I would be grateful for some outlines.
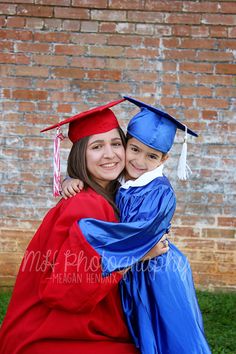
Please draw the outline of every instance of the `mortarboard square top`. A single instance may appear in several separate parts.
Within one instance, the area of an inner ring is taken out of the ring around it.
[[[166,153],[170,150],[174,142],[176,131],[178,129],[185,131],[187,128],[187,133],[193,136],[197,137],[198,135],[183,124],[171,116],[167,113],[160,110],[150,105],[127,96],[124,96],[124,98],[139,107],[142,110],[134,116],[130,121],[127,128],[127,132],[132,136],[144,144],[156,150]]]
[[[110,102],[108,104],[91,109],[85,112],[80,113],[72,117],[68,118],[49,127],[42,130],[41,133],[53,129],[58,128],[63,125],[69,124],[68,136],[70,140],[74,143],[84,137],[107,132],[120,126],[115,115],[109,108],[110,108],[124,101],[124,98],[119,100]]]

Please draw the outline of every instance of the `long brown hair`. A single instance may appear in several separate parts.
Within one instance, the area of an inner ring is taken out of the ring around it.
[[[84,189],[90,187],[105,198],[110,204],[112,206],[117,217],[119,216],[119,211],[115,204],[114,200],[115,194],[119,186],[119,183],[117,179],[108,183],[106,190],[102,187],[92,179],[88,172],[86,160],[86,151],[88,143],[89,137],[85,137],[73,144],[70,152],[67,163],[67,171],[68,175],[72,178],[79,179],[84,182]],[[125,137],[124,133],[121,128],[117,128],[122,141],[123,146],[125,147],[126,143]]]

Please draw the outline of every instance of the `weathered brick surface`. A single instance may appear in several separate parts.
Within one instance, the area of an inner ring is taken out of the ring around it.
[[[200,133],[198,140],[191,138],[189,146],[189,160],[193,173],[190,182],[178,182],[176,176],[176,168],[182,140],[181,134],[177,134],[177,140],[165,169],[176,191],[178,203],[170,237],[188,255],[192,265],[196,284],[203,288],[236,289],[235,278],[236,244],[235,175],[236,151],[235,87],[236,9],[234,1],[177,1],[135,0],[131,1],[111,0],[2,0],[0,6],[1,133],[0,186],[1,217],[0,224],[0,286],[11,286],[14,282],[17,271],[26,246],[47,210],[56,203],[51,196],[52,172],[52,133],[40,134],[42,128],[66,117],[91,107],[102,104],[126,94],[159,106],[184,121]],[[120,117],[121,126],[125,127],[129,117],[136,111],[127,103],[113,109]],[[70,146],[69,141],[62,141],[62,169],[65,174],[65,163]]]

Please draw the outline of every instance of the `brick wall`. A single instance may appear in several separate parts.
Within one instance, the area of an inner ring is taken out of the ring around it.
[[[126,94],[159,106],[187,123],[201,135],[198,139],[190,139],[189,150],[189,160],[193,173],[190,182],[177,182],[175,169],[182,139],[180,134],[167,164],[166,171],[177,192],[178,206],[170,236],[189,257],[194,271],[194,277],[197,285],[206,288],[235,289],[235,178],[236,142],[235,99],[236,93],[235,80],[236,30],[235,1],[209,1],[107,0],[0,0],[0,33],[1,109],[1,186],[0,286],[9,286],[13,284],[25,248],[45,213],[55,202],[51,196],[52,133],[39,134],[40,129],[57,121],[91,107],[102,104]],[[125,103],[115,109],[123,127],[134,112],[129,103]],[[64,140],[62,146],[63,172],[70,144]]]

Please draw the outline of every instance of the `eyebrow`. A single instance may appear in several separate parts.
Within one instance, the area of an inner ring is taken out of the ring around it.
[[[96,140],[88,144],[88,146],[92,145],[96,143],[102,143],[105,141],[102,139],[98,140]],[[121,138],[119,137],[114,137],[116,138],[112,138],[111,141],[112,142],[117,140],[121,141]]]
[[[154,152],[147,152],[147,154],[157,156],[155,157],[159,157],[159,155]],[[140,147],[132,143],[130,143],[130,145],[140,150],[142,150]]]

